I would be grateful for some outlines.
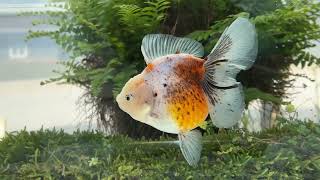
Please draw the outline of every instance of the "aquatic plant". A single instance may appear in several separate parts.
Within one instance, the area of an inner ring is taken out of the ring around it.
[[[58,130],[42,130],[31,132],[24,130],[8,134],[0,143],[0,179],[119,179],[123,178],[128,179],[174,179],[178,178],[187,179],[209,179],[213,178],[224,179],[318,179],[320,175],[320,126],[311,122],[289,121],[280,118],[277,127],[254,134],[239,130],[221,131],[217,134],[204,136],[204,145],[203,154],[198,167],[189,167],[179,150],[179,145],[172,143],[172,138],[162,137],[159,141],[135,140],[124,136],[106,137],[101,132],[76,132],[68,134]]]

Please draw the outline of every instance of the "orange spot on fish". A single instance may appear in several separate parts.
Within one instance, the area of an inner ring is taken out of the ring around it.
[[[151,72],[154,68],[154,64],[150,63],[149,63],[146,68],[145,68],[147,72]]]
[[[187,56],[181,63],[177,63],[174,69],[180,78],[188,80],[197,81],[203,80],[205,72],[205,70],[204,65],[203,67],[204,62],[203,60],[192,56]]]
[[[202,87],[194,84],[180,93],[175,94],[175,96],[171,97],[171,103],[168,104],[168,109],[170,113],[172,118],[173,118],[180,129],[183,132],[194,129],[195,128],[199,126],[206,118],[208,114],[208,105],[204,92],[201,88]],[[191,95],[190,91],[197,92],[192,94]],[[201,95],[198,97],[195,95],[197,94]],[[195,99],[198,99],[202,101],[198,101]]]

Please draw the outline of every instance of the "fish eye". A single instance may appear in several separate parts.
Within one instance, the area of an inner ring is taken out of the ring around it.
[[[127,96],[125,97],[127,101],[130,101],[133,96],[132,94],[127,94],[129,95],[125,95]]]

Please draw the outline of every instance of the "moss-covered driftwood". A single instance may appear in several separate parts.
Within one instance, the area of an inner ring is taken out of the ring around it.
[[[238,130],[224,131],[214,134],[205,136],[203,153],[198,167],[189,167],[173,139],[163,138],[158,141],[150,141],[142,139],[138,141],[123,137],[105,137],[102,133],[92,132],[77,132],[71,135],[61,131],[43,130],[32,132],[23,131],[8,134],[0,143],[0,179],[28,179],[32,178],[47,179],[102,179],[126,177],[131,178],[161,179],[186,178],[196,179],[217,178],[238,178],[242,179],[253,178],[288,178],[299,179],[304,178],[315,179],[320,178],[320,125],[309,122],[286,122],[280,124],[278,128],[270,129],[258,134],[252,134]]]

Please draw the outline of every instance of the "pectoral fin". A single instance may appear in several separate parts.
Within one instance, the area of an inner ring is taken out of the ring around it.
[[[181,133],[178,135],[179,139],[179,143],[182,153],[189,165],[193,166],[197,166],[197,164],[200,159],[201,152],[202,148],[202,135],[200,131],[196,130],[192,130],[184,133]]]

